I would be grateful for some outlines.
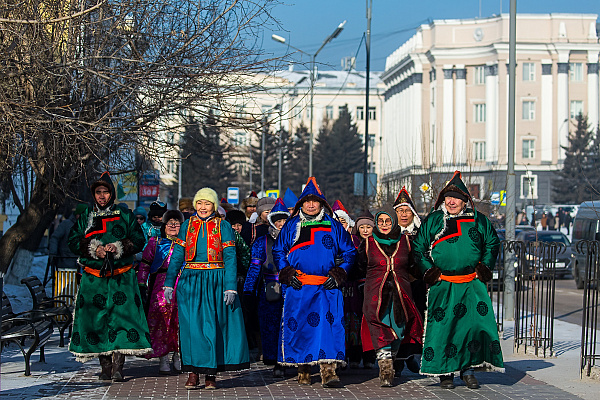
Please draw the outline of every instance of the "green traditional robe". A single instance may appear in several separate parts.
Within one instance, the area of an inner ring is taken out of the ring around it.
[[[499,369],[503,369],[503,361],[497,328],[491,301],[486,289],[486,285],[478,279],[463,283],[453,283],[443,280],[432,285],[429,290],[421,373],[435,376],[458,372],[488,362]],[[443,275],[465,275],[473,273],[479,261],[491,269],[495,264],[499,248],[499,240],[495,231],[488,219],[482,214],[467,208],[457,216],[449,215],[442,207],[431,213],[422,225],[413,245],[415,260],[423,272],[435,266],[441,269]]]

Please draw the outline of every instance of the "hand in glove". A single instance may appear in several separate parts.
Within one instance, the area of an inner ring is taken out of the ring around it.
[[[163,287],[165,300],[167,304],[171,304],[173,293],[174,289],[171,287]]]
[[[330,276],[329,276],[325,282],[322,285],[324,289],[329,290],[334,289],[338,287],[336,282],[335,279]]]
[[[347,274],[345,270],[339,267],[335,266],[335,267],[331,268],[329,272],[329,276],[326,281],[322,284],[323,288],[327,290],[338,288],[346,282]]]
[[[236,297],[236,292],[231,290],[229,290],[224,292],[224,301],[227,306],[233,305]]]
[[[298,291],[302,287],[302,283],[300,281],[297,277],[297,272],[292,266],[288,266],[284,268],[279,272],[279,279],[280,283],[290,286]]]

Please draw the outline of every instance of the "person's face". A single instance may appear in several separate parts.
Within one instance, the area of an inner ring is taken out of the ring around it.
[[[153,224],[160,224],[162,221],[162,215],[155,215],[151,217]]]
[[[320,213],[322,206],[320,202],[316,200],[308,200],[303,203],[301,208],[302,208],[303,213],[310,216],[316,215]]]
[[[143,215],[136,215],[136,220],[141,226],[144,223],[146,219],[145,218]]]
[[[348,228],[348,224],[346,220],[342,218],[339,220],[342,225],[344,228],[344,230],[347,230]]]
[[[186,213],[186,212],[190,214],[192,214],[196,211],[194,209],[190,207],[187,207],[179,211],[183,212],[181,213]]]
[[[102,208],[106,206],[110,200],[111,195],[109,189],[103,186],[100,186],[95,189],[94,193],[94,197],[97,204]]]
[[[404,228],[408,226],[413,222],[414,216],[409,206],[404,205],[397,208],[396,209],[396,213],[398,217],[398,222],[400,226]]]
[[[167,223],[165,229],[166,234],[170,236],[177,236],[179,232],[181,224],[180,223],[177,219],[170,219]]]
[[[462,211],[465,206],[465,202],[463,200],[448,196],[444,200],[445,206],[448,212],[452,215],[456,215]]]
[[[251,216],[255,211],[256,213],[256,205],[247,205],[246,208],[246,215],[247,217]]]
[[[382,234],[388,234],[392,229],[392,222],[393,224],[391,217],[386,214],[380,214],[377,219],[377,223],[378,229]]]
[[[269,210],[271,209],[263,211],[260,215],[260,218],[262,222],[268,223],[267,217],[271,210]]]
[[[214,209],[214,204],[211,202],[207,200],[200,200],[196,202],[196,210],[198,214],[199,217],[205,218],[209,216],[213,213]]]
[[[281,219],[274,222],[274,224],[276,229],[279,230],[282,228],[286,221],[286,219]]]
[[[236,223],[232,225],[232,228],[239,233],[241,233],[242,228],[242,224],[240,223]]]
[[[360,226],[359,226],[358,230],[361,237],[363,238],[367,238],[372,235],[373,227],[369,225],[365,224]]]

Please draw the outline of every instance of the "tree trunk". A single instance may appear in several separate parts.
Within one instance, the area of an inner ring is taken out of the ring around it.
[[[30,201],[24,211],[17,219],[16,223],[8,229],[0,239],[0,276],[6,274],[17,249],[22,248],[30,251],[34,251],[40,243],[45,231],[54,217],[56,212],[57,206],[60,202],[56,200],[56,194],[49,190],[48,186],[38,179],[34,187]]]

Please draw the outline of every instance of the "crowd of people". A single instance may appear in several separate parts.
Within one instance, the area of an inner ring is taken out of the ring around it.
[[[456,372],[471,390],[480,387],[473,369],[486,363],[500,370],[504,365],[492,306],[484,283],[490,279],[500,242],[489,220],[476,210],[458,171],[440,193],[433,212],[421,219],[407,190],[403,188],[392,205],[384,206],[374,212],[364,211],[354,220],[339,200],[331,205],[312,176],[298,198],[289,188],[283,198],[258,198],[254,192],[236,209],[208,187],[200,189],[193,198],[180,199],[178,210],[170,210],[159,201],[133,211],[115,202],[115,188],[107,172],[89,186],[95,203],[90,207],[81,207],[73,220],[68,242],[82,273],[76,301],[72,336],[69,348],[79,362],[99,358],[101,380],[123,381],[125,354],[159,359],[158,374],[188,372],[185,389],[201,388],[200,375],[204,375],[204,389],[216,389],[218,372],[247,370],[253,360],[272,366],[274,378],[283,378],[290,369],[297,369],[297,383],[311,385],[313,367],[318,367],[323,388],[341,386],[339,368],[373,368],[377,363],[381,387],[389,387],[405,366],[413,372],[440,377],[440,387],[452,389]]]

